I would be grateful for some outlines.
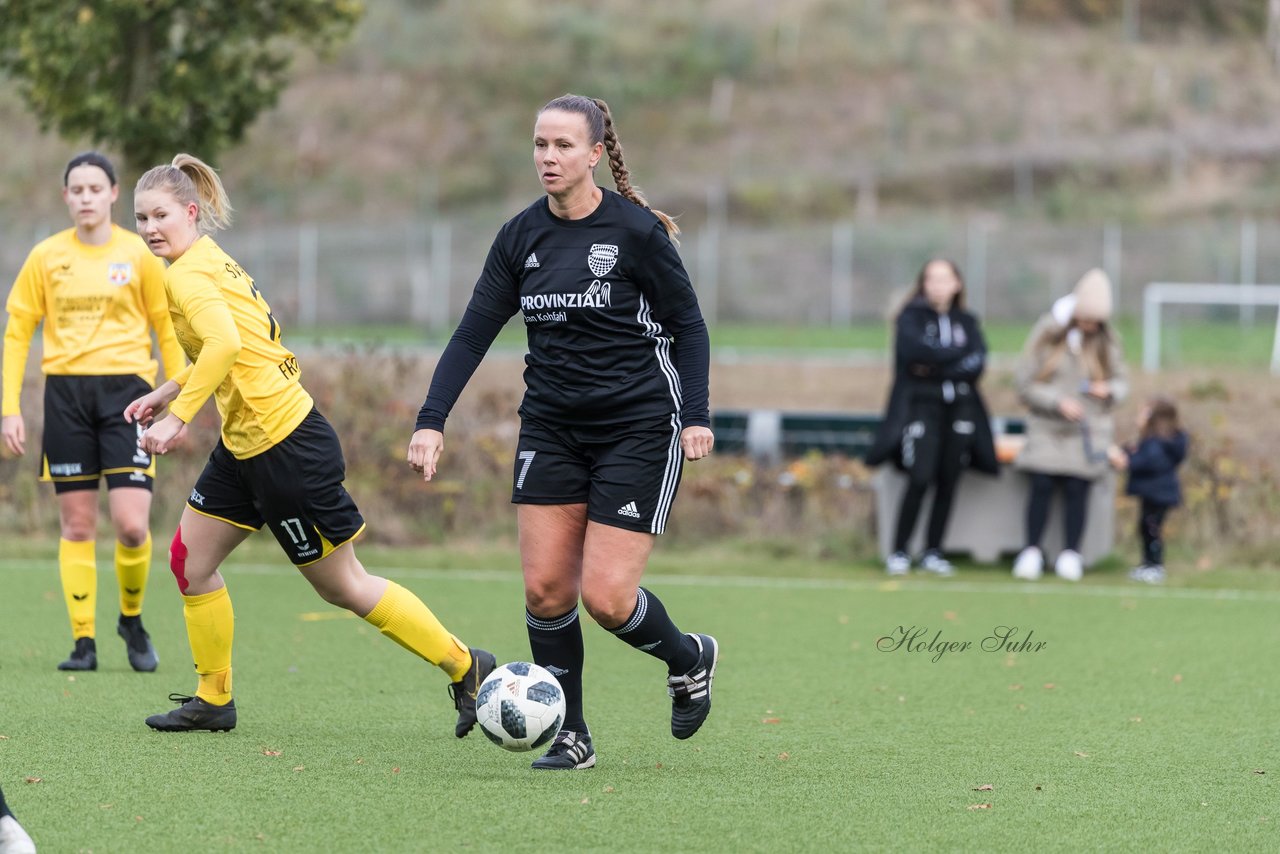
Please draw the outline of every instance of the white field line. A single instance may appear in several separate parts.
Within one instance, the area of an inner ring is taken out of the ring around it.
[[[951,580],[910,581],[863,579],[823,579],[734,576],[673,575],[653,573],[648,576],[648,582],[665,585],[704,588],[743,588],[891,593],[943,593],[1032,596],[1067,596],[1124,599],[1173,599],[1215,601],[1280,602],[1280,590],[1254,590],[1105,585],[1093,586],[1087,583],[1067,584],[1052,580],[1039,583],[979,583]],[[509,570],[420,569],[365,564],[367,571],[384,577],[488,583],[519,583],[520,573]],[[222,567],[227,574],[285,575],[297,572],[283,561],[269,564],[231,562]],[[0,570],[14,569],[49,572],[51,566],[27,560],[0,559]]]

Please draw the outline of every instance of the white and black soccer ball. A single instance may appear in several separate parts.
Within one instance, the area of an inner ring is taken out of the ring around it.
[[[513,662],[498,667],[482,682],[477,695],[477,718],[482,731],[491,741],[507,750],[520,752],[532,750],[550,742],[559,730],[564,717],[566,706],[563,690],[553,674],[542,667],[528,662]]]

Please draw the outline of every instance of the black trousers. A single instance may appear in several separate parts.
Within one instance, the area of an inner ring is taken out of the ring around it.
[[[1030,498],[1027,511],[1026,530],[1028,546],[1039,546],[1047,523],[1050,503],[1055,486],[1061,488],[1065,505],[1065,549],[1079,552],[1084,531],[1091,481],[1073,476],[1032,473]]]
[[[1163,566],[1163,545],[1162,528],[1166,515],[1171,508],[1167,505],[1153,503],[1143,498],[1141,502],[1138,524],[1142,547],[1142,563],[1147,566]]]

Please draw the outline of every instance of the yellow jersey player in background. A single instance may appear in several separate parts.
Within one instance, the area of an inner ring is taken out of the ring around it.
[[[3,355],[3,415],[0,432],[8,454],[25,454],[26,430],[19,403],[32,335],[43,320],[44,422],[40,479],[53,482],[62,527],[58,563],[74,639],[74,650],[59,670],[97,670],[95,623],[97,579],[95,549],[100,479],[107,480],[110,515],[116,532],[115,565],[120,594],[119,634],[125,641],[130,664],[137,671],[155,671],[157,655],[140,618],[152,551],[149,522],[155,461],[137,444],[141,431],[120,417],[123,406],[155,386],[157,368],[150,332],[154,328],[167,377],[179,372],[185,363],[170,320],[163,284],[163,267],[137,236],[112,224],[111,208],[119,192],[112,163],[96,151],[74,156],[64,171],[63,196],[75,225],[34,246],[8,295]]]
[[[179,708],[147,718],[146,724],[161,731],[228,730],[237,725],[231,674],[234,621],[231,601],[219,566],[248,535],[266,524],[282,548],[323,599],[360,616],[396,642],[448,673],[458,715],[454,735],[464,737],[476,723],[475,694],[495,663],[493,654],[469,647],[454,637],[416,595],[392,581],[368,574],[354,553],[353,542],[366,524],[343,484],[345,466],[338,438],[300,383],[299,361],[281,342],[281,329],[251,277],[208,234],[229,224],[231,208],[218,175],[199,159],[180,153],[171,164],[150,169],[138,182],[134,200],[137,229],[152,252],[170,262],[164,279],[177,336],[193,363],[187,370],[127,406],[124,417],[148,426],[140,438],[143,449],[162,455],[182,439],[190,420],[211,395],[222,419],[221,438],[191,493],[171,545],[171,566],[180,590],[199,685],[193,697],[172,695]]]

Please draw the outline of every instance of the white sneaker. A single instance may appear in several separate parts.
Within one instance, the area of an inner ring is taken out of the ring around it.
[[[895,576],[903,576],[909,573],[911,565],[910,557],[904,552],[898,551],[890,555],[886,562],[886,571],[888,575]]]
[[[1159,584],[1164,582],[1166,578],[1166,573],[1164,567],[1160,565],[1144,565],[1133,569],[1129,574],[1131,580],[1152,584]]]
[[[12,815],[6,815],[0,818],[0,854],[36,854],[36,848],[31,838]]]
[[[1028,546],[1018,554],[1013,569],[1013,577],[1030,581],[1039,580],[1043,573],[1044,558],[1040,549],[1035,546]]]
[[[1054,571],[1058,577],[1068,581],[1080,581],[1083,576],[1083,564],[1081,555],[1077,552],[1072,550],[1065,550],[1059,554],[1055,562]]]
[[[921,568],[927,572],[940,576],[947,577],[953,575],[955,571],[953,565],[939,552],[935,550],[927,550],[921,558],[920,562]]]

